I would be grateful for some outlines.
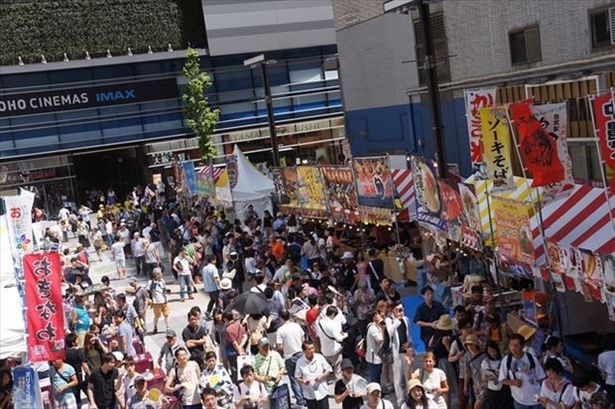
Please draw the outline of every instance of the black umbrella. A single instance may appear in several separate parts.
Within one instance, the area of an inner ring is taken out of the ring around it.
[[[250,291],[241,294],[237,297],[235,301],[230,307],[231,309],[236,310],[244,315],[262,314],[263,310],[267,307],[267,299],[262,293],[258,293]]]

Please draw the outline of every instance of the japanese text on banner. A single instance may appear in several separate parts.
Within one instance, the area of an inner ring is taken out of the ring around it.
[[[483,137],[484,151],[484,159],[487,178],[491,180],[494,186],[493,190],[498,191],[511,190],[515,188],[512,170],[510,130],[505,108],[501,107],[488,107],[480,109],[481,125]]]
[[[5,207],[6,207],[9,236],[11,247],[16,257],[29,253],[33,251],[32,215],[31,211],[34,201],[35,194],[21,188],[20,195],[16,196],[11,196],[5,197]]]
[[[328,197],[328,203],[330,216],[335,222],[354,223],[357,221],[358,200],[356,193],[356,187],[353,174],[351,169],[346,167],[322,166],[322,172],[326,190]]]
[[[62,275],[60,256],[58,253],[48,253],[44,254],[26,254],[23,259],[27,316],[28,346],[29,360],[33,362],[47,361],[65,358],[64,329],[64,315],[62,301],[61,285]]]
[[[533,178],[531,187],[545,186],[555,183],[560,183],[564,178],[564,168],[558,154],[557,144],[555,139],[544,128],[532,111],[533,103],[533,99],[530,99],[514,103],[509,106],[511,118],[517,130],[518,144],[520,154],[522,158],[524,165],[529,171]]]
[[[574,180],[572,172],[572,161],[568,152],[567,137],[567,128],[566,130],[567,119],[566,102],[533,106],[531,111],[539,121],[543,129],[556,141],[557,147],[557,154],[564,167],[564,179],[560,182],[555,182],[544,187],[544,203],[569,195],[572,191],[574,187]]]
[[[601,155],[604,162],[612,171],[611,173],[615,173],[615,98],[613,92],[601,95],[595,97],[592,102],[594,113],[595,128],[599,143]],[[610,188],[611,194],[615,194],[615,177],[612,177]]]
[[[483,155],[483,140],[480,116],[480,108],[494,106],[496,93],[496,88],[476,90],[471,91],[467,90],[465,92],[466,116],[468,129],[470,149],[470,153],[472,168],[472,172],[477,178],[482,179],[486,177],[484,168]]]

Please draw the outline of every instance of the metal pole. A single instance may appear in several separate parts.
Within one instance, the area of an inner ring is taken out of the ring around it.
[[[439,87],[433,42],[431,33],[430,14],[430,5],[423,0],[419,0],[418,8],[419,14],[419,21],[423,38],[424,59],[423,68],[427,75],[427,87],[430,99],[430,107],[432,119],[432,130],[436,147],[436,162],[438,166],[438,170],[440,178],[447,179],[447,174],[446,164],[447,162],[444,147],[443,129],[441,111],[439,92]]]
[[[498,298],[500,305],[500,314],[502,321],[506,321],[506,317],[504,305],[503,288],[501,284],[500,276],[500,272],[498,268],[498,260],[497,255],[495,250],[496,248],[495,237],[492,218],[491,215],[491,210],[489,196],[488,185],[487,180],[484,180],[486,202],[489,220],[489,225],[492,244],[492,250],[493,260],[495,272],[495,278],[498,294]]]
[[[267,116],[270,134],[272,150],[273,163],[273,167],[279,167],[280,165],[278,145],[273,106],[267,66],[267,61],[265,61],[260,64],[261,68],[262,80],[264,91],[264,96],[267,112]]]

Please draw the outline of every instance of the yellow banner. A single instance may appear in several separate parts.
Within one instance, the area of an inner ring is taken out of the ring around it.
[[[535,258],[532,232],[530,226],[530,209],[525,203],[507,199],[497,196],[491,196],[491,203],[494,214],[494,222],[497,228],[495,233],[497,250],[499,254],[512,261],[516,261],[528,264],[533,265]]]
[[[512,150],[510,128],[506,113],[505,107],[485,107],[480,109],[482,136],[483,134],[483,159],[485,163],[486,174],[488,179],[492,181],[494,185],[493,191],[498,191],[511,190],[515,188],[512,170]]]
[[[299,182],[297,196],[300,208],[301,207],[306,209],[326,211],[326,207],[325,190],[322,181],[319,168],[314,166],[300,166],[296,168]]]

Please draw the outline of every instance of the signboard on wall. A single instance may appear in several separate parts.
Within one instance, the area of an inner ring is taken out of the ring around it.
[[[133,103],[155,100],[178,98],[179,94],[177,83],[175,78],[155,80],[120,83],[108,85],[51,90],[43,90],[24,93],[6,94],[0,95],[0,117],[8,117],[82,109]]]

